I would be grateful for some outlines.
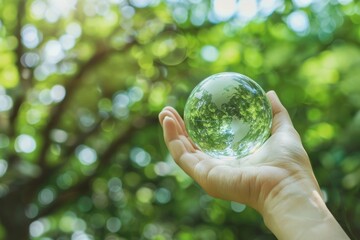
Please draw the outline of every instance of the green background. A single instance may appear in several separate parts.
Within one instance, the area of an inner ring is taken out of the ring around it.
[[[243,205],[211,198],[174,164],[165,147],[157,118],[159,111],[166,105],[174,106],[182,113],[186,99],[195,85],[211,74],[226,71],[240,72],[254,79],[266,90],[275,90],[287,108],[310,156],[315,173],[327,199],[327,204],[342,226],[352,239],[360,235],[360,205],[359,201],[360,163],[360,5],[358,1],[344,0],[248,1],[154,0],[0,0],[0,239],[180,239],[276,239],[267,229],[258,213]]]

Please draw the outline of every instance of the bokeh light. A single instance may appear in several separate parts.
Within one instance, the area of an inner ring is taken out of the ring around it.
[[[55,40],[49,40],[45,45],[42,56],[44,59],[44,61],[50,64],[55,64],[61,61],[65,56],[62,46],[60,42]]]
[[[38,201],[43,205],[47,205],[54,201],[54,200],[56,196],[55,191],[51,188],[46,188],[42,190],[41,190],[38,196]]]
[[[237,1],[235,0],[214,0],[213,3],[213,7],[216,18],[220,21],[225,21],[231,18],[235,13],[237,5]],[[250,4],[252,3],[247,3]]]
[[[131,150],[130,155],[131,160],[137,165],[141,167],[145,167],[146,166],[151,162],[151,158],[150,154],[143,149],[138,147],[136,147]]]
[[[29,52],[27,53],[26,53],[21,57],[21,61],[22,65],[31,68],[36,67],[40,61],[40,57],[37,53]]]
[[[0,177],[4,176],[5,172],[6,173],[8,166],[8,164],[6,160],[2,159],[0,159]]]
[[[290,28],[294,31],[300,34],[305,34],[308,32],[310,25],[309,27],[309,22],[307,14],[303,11],[302,10],[298,10],[296,11],[291,13],[287,18],[287,23]]]
[[[32,49],[36,47],[40,44],[41,40],[41,35],[38,30],[34,25],[25,25],[22,29],[21,34],[22,38],[22,42],[27,48]]]
[[[293,2],[295,5],[296,6],[300,8],[305,8],[309,6],[313,1],[314,0],[293,0]]]
[[[7,111],[11,109],[13,105],[13,101],[12,98],[3,91],[0,91],[0,112]]]
[[[15,150],[18,152],[29,153],[33,152],[36,148],[37,145],[35,139],[30,135],[26,134],[22,134],[18,136],[15,141]]]
[[[65,88],[61,85],[56,85],[52,87],[50,91],[50,97],[51,97],[53,102],[59,102],[63,100],[65,98],[66,92]]]
[[[85,165],[90,165],[96,162],[97,160],[97,152],[93,149],[85,145],[81,145],[76,148],[76,153],[77,157],[82,164]]]
[[[239,1],[238,10],[237,9],[238,18],[246,23],[253,19],[257,14],[258,8],[258,4],[256,0],[251,0],[247,1],[241,0],[243,1]]]
[[[115,217],[113,217],[109,218],[106,222],[106,226],[109,231],[114,233],[119,231],[121,227],[121,223],[120,219]]]
[[[35,221],[30,224],[30,230],[29,228],[30,234],[33,237],[39,237],[45,232],[45,228],[44,224],[40,221]]]
[[[209,62],[213,62],[217,60],[219,56],[219,52],[217,48],[213,46],[209,45],[207,45],[201,48],[201,55],[203,59]]]

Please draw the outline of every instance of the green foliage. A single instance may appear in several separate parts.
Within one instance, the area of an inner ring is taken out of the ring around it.
[[[259,215],[253,210],[240,205],[210,198],[174,164],[165,147],[157,120],[157,113],[166,105],[172,105],[182,112],[188,96],[195,85],[210,74],[226,71],[239,72],[253,78],[266,90],[275,89],[289,110],[311,158],[314,170],[327,199],[327,204],[346,231],[353,237],[360,235],[360,206],[359,202],[360,164],[360,92],[359,69],[360,3],[350,0],[274,1],[274,5],[265,7],[266,1],[256,1],[255,8],[251,8],[251,1],[239,1],[239,13],[224,11],[221,1],[111,0],[104,1],[86,0],[0,0],[0,238],[13,239],[275,239],[265,228]]]

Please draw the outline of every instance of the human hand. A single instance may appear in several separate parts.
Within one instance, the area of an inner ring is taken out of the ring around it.
[[[175,162],[211,196],[219,198],[238,202],[249,205],[261,213],[264,219],[265,223],[278,239],[349,239],[345,233],[327,208],[321,196],[321,192],[313,171],[307,154],[302,145],[300,137],[293,125],[288,113],[274,92],[270,90],[267,94],[271,104],[273,115],[273,121],[270,138],[254,153],[240,159],[214,158],[204,153],[191,141],[186,130],[183,120],[174,108],[165,107],[158,116],[163,129],[165,142]]]
[[[262,212],[266,201],[269,196],[275,196],[286,187],[299,185],[299,187],[308,189],[320,192],[318,185],[313,173],[307,154],[302,146],[300,138],[293,126],[289,116],[286,110],[280,102],[274,91],[270,91],[267,95],[271,103],[273,112],[273,124],[270,138],[264,143],[262,147],[252,154],[240,159],[214,158],[200,151],[192,142],[187,133],[183,120],[174,108],[169,107],[165,107],[159,115],[159,119],[164,131],[164,139],[171,154],[178,165],[190,176],[197,181],[206,192],[210,195],[219,198],[235,201],[246,204]]]

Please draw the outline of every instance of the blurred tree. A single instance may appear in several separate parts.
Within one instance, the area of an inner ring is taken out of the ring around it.
[[[295,0],[291,1],[243,0],[212,1],[190,0],[181,1],[169,0],[63,0],[0,0],[0,238],[9,239],[268,239],[275,239],[266,229],[257,213],[241,204],[212,199],[204,193],[173,164],[165,148],[157,121],[157,115],[163,106],[171,105],[182,111],[188,94],[195,85],[210,74],[223,71],[241,72],[258,81],[266,90],[275,89],[288,108],[311,156],[315,172],[328,199],[328,206],[351,237],[360,236],[360,206],[359,202],[360,162],[360,87],[359,74],[360,2],[349,0]]]

